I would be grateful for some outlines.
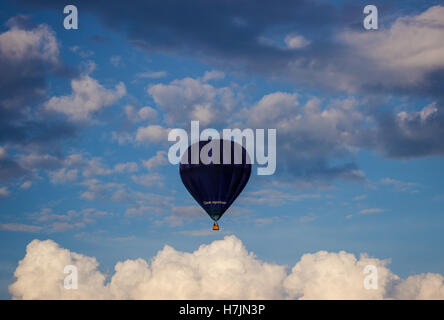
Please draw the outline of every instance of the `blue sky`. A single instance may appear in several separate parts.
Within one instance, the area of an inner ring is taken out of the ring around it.
[[[357,255],[364,252],[380,259],[391,259],[390,269],[401,277],[428,272],[444,274],[443,237],[443,116],[444,97],[441,89],[444,78],[444,7],[433,1],[376,3],[380,10],[380,29],[368,32],[362,28],[364,2],[283,2],[278,10],[273,3],[243,4],[215,2],[219,10],[197,1],[191,1],[187,12],[179,2],[166,6],[154,1],[148,5],[138,1],[127,5],[76,3],[79,10],[79,30],[64,30],[62,7],[57,1],[5,1],[0,7],[0,66],[3,70],[0,81],[1,131],[0,154],[0,297],[9,299],[8,285],[13,282],[13,273],[25,253],[26,245],[34,239],[52,239],[64,248],[97,258],[103,271],[111,274],[117,261],[140,258],[148,260],[167,244],[181,251],[192,251],[201,245],[234,233],[261,260],[292,266],[304,253],[344,250]],[[177,167],[167,163],[166,154],[170,145],[165,134],[168,128],[187,128],[197,113],[202,127],[229,128],[234,126],[277,129],[277,170],[273,176],[252,176],[245,190],[220,222],[222,232],[210,232],[211,221],[182,186]],[[199,115],[199,108],[209,111],[210,117]],[[292,47],[290,39],[304,39]]]

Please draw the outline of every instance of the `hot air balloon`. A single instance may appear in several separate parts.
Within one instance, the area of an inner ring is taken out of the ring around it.
[[[251,172],[251,162],[247,151],[240,145],[233,141],[215,139],[207,141],[199,141],[189,147],[182,157],[179,168],[181,179],[186,188],[193,197],[198,203],[214,221],[213,230],[219,230],[218,221],[240,194],[248,182]]]

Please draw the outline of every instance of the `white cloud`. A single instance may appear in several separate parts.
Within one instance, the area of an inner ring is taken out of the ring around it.
[[[139,127],[136,134],[136,141],[143,142],[152,142],[157,143],[166,142],[168,141],[168,137],[169,129],[163,127],[159,125],[150,125],[146,127]]]
[[[404,130],[406,135],[414,136],[415,132],[410,131],[409,124],[412,122],[416,121],[422,124],[427,124],[427,120],[432,117],[438,113],[438,109],[436,108],[435,103],[428,105],[418,112],[413,111],[411,112],[402,111],[396,114],[396,121],[400,128]]]
[[[357,196],[352,199],[354,201],[361,201],[366,199],[368,197],[366,196],[368,195],[365,194]]]
[[[379,208],[366,208],[368,209],[363,209],[359,211],[359,215],[360,214],[366,215],[364,214],[379,213],[383,212],[386,210]]]
[[[311,213],[310,214],[303,216],[298,220],[303,223],[310,222],[316,220],[317,216],[315,214]]]
[[[418,15],[401,17],[397,19],[389,29],[378,32],[364,32],[348,31],[341,34],[341,38],[347,43],[353,46],[357,53],[372,59],[378,64],[391,70],[408,71],[408,76],[403,81],[415,81],[419,79],[425,71],[444,67],[444,44],[442,40],[444,37],[444,6],[435,6]]]
[[[288,48],[293,49],[299,49],[308,46],[310,43],[310,41],[303,37],[303,36],[295,34],[290,34],[286,36],[284,40]]]
[[[143,202],[147,202],[153,205],[164,207],[170,206],[174,199],[174,197],[166,195],[161,195],[148,192],[146,190],[143,192],[136,192],[136,196],[138,200]]]
[[[128,119],[132,121],[136,121],[138,120],[137,115],[137,113],[134,106],[130,105],[126,105],[124,108],[125,113]]]
[[[134,138],[133,137],[130,133],[126,132],[119,132],[113,131],[111,136],[112,140],[117,141],[119,145],[121,145],[133,142]]]
[[[90,191],[86,191],[82,193],[81,192],[80,198],[88,200],[93,200],[97,199],[99,195],[98,194],[97,192]]]
[[[248,203],[262,205],[275,206],[279,206],[289,202],[295,202],[300,201],[305,199],[309,199],[320,198],[320,194],[297,194],[287,193],[279,190],[271,189],[260,189],[262,190],[248,192],[241,198],[241,203]]]
[[[274,92],[263,97],[253,108],[244,111],[249,123],[254,127],[265,128],[275,128],[279,131],[280,135],[291,135],[293,139],[298,136],[303,136],[310,135],[312,139],[328,141],[334,147],[347,148],[346,145],[351,142],[351,137],[358,128],[362,124],[363,116],[357,109],[358,102],[354,99],[350,98],[343,100],[332,100],[329,105],[323,108],[320,100],[316,98],[310,99],[304,106],[300,106],[297,94],[293,94],[282,92]]]
[[[105,164],[102,163],[102,159],[98,157],[95,157],[90,160],[88,160],[86,165],[84,169],[83,170],[83,175],[86,177],[90,177],[100,175],[108,175],[112,173],[112,170],[108,168]]]
[[[419,186],[417,183],[411,182],[407,182],[398,180],[391,178],[385,178],[380,180],[380,182],[385,185],[389,185],[394,187],[397,191],[406,192],[410,191],[411,192],[415,192],[419,190],[413,189],[418,187]]]
[[[91,178],[79,183],[82,185],[86,186],[87,190],[83,192],[80,196],[81,198],[89,200],[94,200],[98,198],[107,198],[111,197],[111,193],[116,191],[122,189],[122,185],[117,183],[109,182],[105,183],[97,179]]]
[[[165,77],[167,76],[167,72],[163,71],[159,71],[155,72],[151,71],[146,71],[148,72],[144,72],[137,74],[137,77],[140,78],[156,79]]]
[[[140,119],[146,121],[146,120],[155,121],[157,118],[157,111],[152,108],[148,106],[145,106],[138,111],[138,115]]]
[[[207,245],[202,245],[192,253],[178,251],[167,245],[152,258],[149,263],[143,259],[127,260],[116,264],[114,273],[107,283],[105,275],[99,269],[96,259],[61,248],[58,244],[50,240],[43,241],[34,240],[27,246],[25,258],[20,261],[14,273],[15,279],[8,289],[14,299],[296,299],[444,299],[444,277],[439,274],[423,274],[411,276],[404,280],[393,274],[387,266],[390,261],[371,258],[363,253],[358,260],[353,254],[342,251],[338,253],[322,251],[312,254],[304,254],[290,271],[284,266],[259,260],[252,252],[248,252],[241,241],[234,236],[227,236],[222,240],[217,240]],[[66,265],[75,265],[78,269],[78,290],[68,290],[63,288],[63,280],[66,276],[63,271]],[[364,268],[368,265],[374,265],[378,271],[378,288],[374,290],[364,289]]]
[[[60,159],[52,155],[48,154],[44,154],[36,152],[32,152],[30,153],[25,155],[25,154],[19,156],[19,160],[18,161],[20,165],[21,166],[25,168],[31,169],[40,168],[48,168],[60,165],[61,161]]]
[[[275,221],[281,220],[277,217],[270,217],[268,218],[257,218],[253,221],[256,221],[254,222],[260,225],[264,225],[272,223]]]
[[[134,182],[142,185],[146,187],[162,187],[164,184],[164,177],[158,174],[145,174],[147,175],[142,175],[138,176],[134,175],[130,177]]]
[[[165,208],[150,206],[142,205],[142,206],[130,208],[126,209],[125,214],[125,215],[130,216],[134,216],[138,215],[154,213],[155,214],[162,214],[166,212]]]
[[[40,25],[31,30],[23,30],[15,26],[0,35],[0,55],[15,63],[20,63],[21,61],[33,59],[50,62],[48,63],[55,65],[59,63],[59,48],[53,31],[46,25]]]
[[[5,147],[0,146],[0,159],[5,159],[7,155],[7,152]]]
[[[138,110],[136,110],[133,106],[129,105],[125,106],[125,113],[127,117],[130,121],[136,122],[141,121],[147,121],[154,122],[158,119],[157,111],[151,107],[147,106],[143,107]]]
[[[282,92],[276,92],[274,93],[268,94],[262,97],[260,101],[250,110],[248,110],[248,120],[253,124],[258,126],[267,123],[271,123],[275,125],[279,123],[275,123],[289,118],[287,117],[291,114],[297,114],[299,110],[298,94],[293,94]]]
[[[162,151],[157,151],[156,155],[147,160],[142,160],[143,164],[147,169],[151,170],[155,168],[156,167],[168,164],[167,155],[166,151],[164,151],[160,150]]]
[[[124,201],[129,200],[129,196],[127,192],[125,190],[121,189],[115,191],[111,197],[112,200],[116,202],[120,202]]]
[[[359,261],[353,254],[342,251],[338,253],[334,253],[325,251],[320,251],[313,254],[304,254],[298,263],[293,267],[289,276],[285,279],[284,284],[290,298],[305,299],[381,299],[385,298],[386,290],[390,283],[398,279],[386,266],[388,261],[384,260],[372,259],[365,255],[361,255]],[[378,274],[378,290],[366,290],[363,283],[365,277],[364,268],[368,265],[372,265],[376,266]]]
[[[349,93],[363,92],[368,93],[404,93],[425,95],[430,94],[439,96],[439,90],[434,81],[436,81],[435,73],[443,67],[444,46],[442,40],[444,36],[444,5],[431,7],[424,12],[416,15],[406,15],[398,17],[391,25],[386,25],[390,18],[381,23],[377,32],[369,32],[363,28],[346,27],[341,31],[334,33],[331,40],[337,43],[333,46],[323,44],[321,49],[309,46],[304,48],[308,53],[299,52],[295,49],[285,49],[293,51],[293,54],[280,70],[280,76],[285,75],[297,83],[304,83],[317,87],[327,87]],[[265,39],[264,44],[276,47],[280,47],[278,43]],[[276,68],[270,68],[274,73]],[[295,41],[298,46],[300,41]]]
[[[61,232],[74,229],[82,228],[89,224],[94,223],[97,219],[110,214],[107,212],[98,210],[91,208],[84,209],[79,211],[72,210],[62,213],[53,212],[52,208],[45,208],[40,211],[30,214],[29,217],[37,226],[37,230],[41,230],[52,233],[55,232]]]
[[[24,182],[20,185],[21,190],[22,189],[25,190],[31,187],[32,186],[32,182],[28,180]]]
[[[171,208],[171,215],[170,215],[165,218],[165,222],[169,225],[174,227],[183,225],[184,220],[192,220],[201,218],[205,217],[205,214],[199,206],[193,206],[195,205],[191,206],[176,206]]]
[[[214,70],[212,71],[207,71],[205,72],[203,77],[202,78],[203,81],[206,82],[212,80],[219,80],[225,78],[225,73],[221,71]]]
[[[278,165],[282,170],[288,169],[290,173],[294,173],[298,178],[311,183],[324,183],[336,177],[353,180],[364,180],[365,176],[350,159],[355,155],[361,142],[363,125],[367,125],[365,116],[359,111],[359,101],[353,98],[327,100],[324,106],[319,98],[310,98],[304,105],[300,104],[297,93],[273,92],[262,97],[253,107],[242,109],[241,115],[248,127],[257,128],[275,128],[279,136],[279,141],[277,145]],[[336,165],[331,165],[331,159],[340,160]]]
[[[440,299],[440,300],[444,299],[444,277],[440,274],[427,273],[418,275],[410,276],[396,287],[394,292],[395,296],[399,299]]]
[[[14,273],[18,280],[10,287],[10,291],[14,298],[31,299],[39,299],[76,298],[81,299],[106,298],[105,291],[103,287],[105,276],[98,269],[98,264],[95,258],[88,257],[80,254],[73,253],[68,250],[60,248],[55,242],[49,240],[45,241],[33,240],[27,247],[27,254]],[[76,265],[81,276],[79,278],[79,285],[84,290],[66,290],[63,286],[63,280],[66,276],[63,271],[66,265]]]
[[[42,229],[42,227],[34,225],[30,225],[13,223],[7,223],[5,224],[0,224],[0,230],[10,231],[27,232],[36,232]]]
[[[94,55],[94,51],[90,50],[83,50],[80,46],[76,45],[70,48],[71,51],[77,54],[82,58],[87,58],[93,55]]]
[[[73,153],[69,155],[64,159],[64,165],[71,167],[79,166],[80,165],[84,163],[84,159],[82,154],[80,153]]]
[[[138,167],[137,163],[133,162],[129,162],[125,163],[120,163],[115,165],[114,167],[114,171],[119,173],[128,172],[133,173],[131,172],[136,172],[138,171]]]
[[[51,183],[55,184],[59,184],[73,181],[77,179],[78,170],[77,169],[73,169],[69,170],[65,168],[61,168],[61,169],[50,172],[49,173]]]
[[[86,120],[90,119],[91,115],[103,108],[112,105],[126,94],[126,90],[125,85],[121,82],[115,86],[115,90],[110,90],[105,88],[96,80],[87,75],[84,75],[77,79],[72,79],[71,84],[72,92],[69,96],[53,97],[44,105],[45,109],[62,113],[68,116],[72,120]]]
[[[167,124],[182,125],[187,124],[191,120],[199,120],[204,125],[214,124],[226,119],[226,114],[231,110],[235,103],[235,99],[233,91],[228,87],[217,88],[198,78],[197,79],[187,78],[174,80],[168,84],[156,84],[149,87],[148,92],[164,113]],[[212,73],[206,73],[206,80],[216,77],[220,77],[220,74]]]
[[[5,197],[9,196],[10,193],[7,187],[5,186],[1,187],[0,188],[0,197]]]

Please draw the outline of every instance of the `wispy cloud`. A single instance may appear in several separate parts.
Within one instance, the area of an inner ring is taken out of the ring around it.
[[[139,78],[157,79],[166,77],[167,76],[167,72],[165,71],[145,71],[147,72],[142,72],[137,74],[136,76]]]
[[[359,211],[359,214],[366,215],[366,214],[379,213],[383,212],[386,210],[379,208],[366,208],[368,209],[363,209]]]
[[[4,224],[0,224],[0,230],[10,231],[27,232],[37,232],[41,230],[42,228],[41,226],[31,225],[15,223],[6,223]]]
[[[351,199],[354,201],[361,201],[366,199],[367,197],[367,195],[365,194],[357,196]]]
[[[420,185],[416,183],[412,182],[406,182],[398,180],[391,178],[385,178],[380,180],[381,184],[390,186],[394,187],[396,191],[404,192],[408,192],[415,193],[419,192],[418,187],[419,189]]]

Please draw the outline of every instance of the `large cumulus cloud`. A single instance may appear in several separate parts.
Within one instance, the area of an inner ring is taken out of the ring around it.
[[[191,253],[178,251],[166,245],[149,263],[143,259],[127,260],[116,264],[114,273],[109,281],[99,269],[96,259],[61,248],[58,244],[50,240],[43,241],[35,240],[28,245],[24,259],[20,261],[15,273],[15,282],[8,288],[14,299],[296,299],[440,299],[444,299],[444,277],[439,274],[423,274],[411,276],[404,280],[392,273],[387,267],[388,261],[361,255],[359,260],[352,254],[342,251],[338,253],[322,251],[312,254],[304,254],[291,270],[284,266],[259,260],[253,253],[247,251],[242,242],[234,236],[227,236],[222,240],[217,240],[207,245],[203,245]],[[63,287],[64,269],[65,265],[75,265],[78,269],[78,289],[67,290]],[[365,289],[363,283],[365,275],[364,271],[365,265],[374,265],[378,271],[378,288],[374,290]]]

